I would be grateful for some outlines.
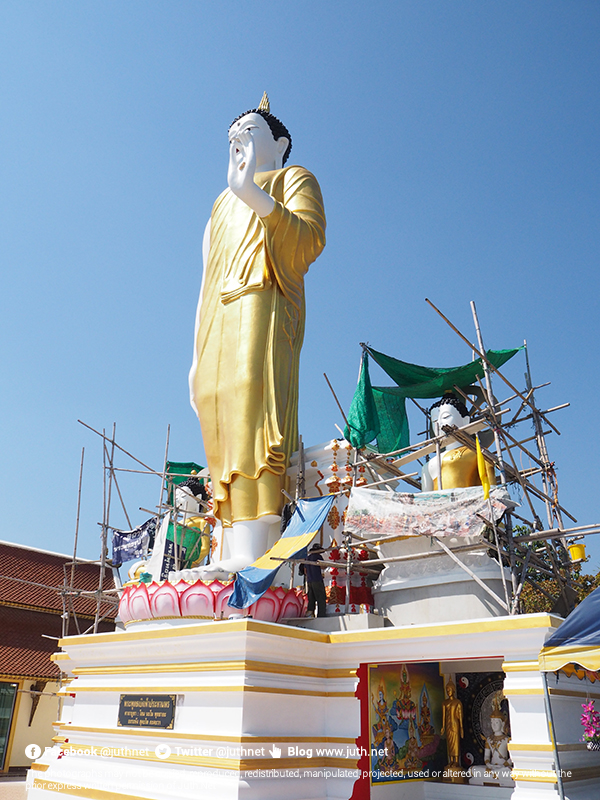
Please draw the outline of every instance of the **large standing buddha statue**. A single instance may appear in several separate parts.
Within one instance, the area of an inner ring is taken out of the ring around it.
[[[271,113],[266,93],[258,107],[239,116],[229,128],[228,188],[217,198],[205,232],[203,246],[204,271],[196,322],[194,360],[190,375],[191,402],[199,417],[212,486],[215,515],[224,528],[225,557],[206,571],[236,572],[266,552],[270,527],[278,525],[283,501],[282,490],[289,457],[297,446],[297,423],[299,359],[304,333],[304,275],[325,246],[325,216],[320,188],[313,174],[299,166],[285,166],[292,145],[287,128]]]

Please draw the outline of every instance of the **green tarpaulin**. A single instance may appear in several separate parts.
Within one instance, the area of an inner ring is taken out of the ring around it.
[[[173,504],[173,499],[172,494],[173,488],[201,472],[204,468],[200,465],[194,462],[182,462],[166,461],[166,482],[165,486],[168,492],[168,500],[169,504]],[[201,477],[200,481],[203,485],[206,482]]]
[[[169,522],[166,538],[167,542],[173,542],[176,546],[177,552],[179,552],[182,564],[179,569],[187,568],[200,557],[202,546],[202,537],[208,536],[208,530],[204,531],[190,526],[177,525],[175,533],[173,524]]]
[[[456,385],[464,391],[479,378],[485,377],[481,357],[460,367],[446,368],[431,368],[400,361],[368,347],[364,351],[359,380],[348,415],[348,423],[344,432],[345,437],[353,446],[359,448],[376,439],[379,452],[387,454],[409,445],[409,428],[405,405],[405,398],[438,398]],[[396,383],[396,387],[372,387],[370,379],[368,361],[369,354]],[[517,353],[521,348],[506,350],[487,350],[486,358],[494,367],[499,368]]]

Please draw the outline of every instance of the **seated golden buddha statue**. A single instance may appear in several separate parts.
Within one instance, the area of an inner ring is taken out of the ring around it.
[[[435,453],[423,467],[421,481],[422,491],[431,491],[478,486],[482,484],[478,473],[476,452],[456,441],[451,441],[441,453],[441,459]],[[444,435],[443,427],[448,426],[462,427],[470,423],[470,416],[465,405],[454,393],[448,392],[430,408],[431,420],[434,436]],[[497,485],[493,466],[485,461],[490,485]],[[440,471],[440,460],[441,462],[441,488],[439,479]]]

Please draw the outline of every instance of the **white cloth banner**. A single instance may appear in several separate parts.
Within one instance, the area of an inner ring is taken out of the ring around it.
[[[161,574],[165,552],[166,542],[170,518],[170,514],[166,514],[163,519],[161,525],[157,532],[152,555],[146,566],[145,571],[151,574],[154,581],[158,582],[161,578]]]
[[[504,487],[491,487],[489,501],[483,498],[483,490],[481,486],[412,494],[353,487],[345,518],[345,530],[370,538],[395,535],[399,536],[476,537],[481,535],[486,525],[478,514],[490,521],[490,500],[493,511],[494,521],[498,521],[506,509],[516,506]]]

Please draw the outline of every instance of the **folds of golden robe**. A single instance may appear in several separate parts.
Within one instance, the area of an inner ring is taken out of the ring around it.
[[[442,453],[442,484],[444,489],[463,488],[482,485],[478,470],[476,452],[463,446]],[[485,464],[489,482],[493,486],[497,484],[493,467],[486,460]],[[436,476],[433,481],[434,490],[438,490],[438,480]]]
[[[304,333],[304,275],[325,246],[325,218],[320,187],[312,174],[299,166],[291,166],[280,170],[258,173],[254,181],[276,201],[273,212],[261,219],[228,189],[219,196],[211,213],[210,248],[199,306],[191,384],[192,401],[198,412],[212,485],[216,514],[224,525],[280,513],[283,499],[281,491],[289,457],[297,446],[298,373],[300,352]]]

